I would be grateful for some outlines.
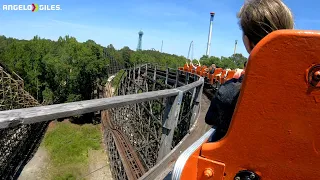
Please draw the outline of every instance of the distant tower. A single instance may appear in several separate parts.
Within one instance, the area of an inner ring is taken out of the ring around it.
[[[235,40],[234,55],[235,55],[236,51],[237,44],[237,40]]]
[[[208,57],[210,53],[211,39],[212,33],[212,29],[213,21],[215,13],[213,12],[211,12],[210,15],[210,24],[209,29],[208,42],[207,47],[206,54]]]
[[[142,50],[142,40],[143,32],[141,31],[139,31],[138,35],[139,33],[139,39],[137,48],[137,52],[139,50]]]
[[[189,47],[187,59],[189,59],[191,62],[193,59],[193,42],[192,40]],[[191,58],[190,55],[190,51],[191,53]]]

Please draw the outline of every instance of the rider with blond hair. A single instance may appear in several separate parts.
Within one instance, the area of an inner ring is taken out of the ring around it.
[[[294,24],[293,20],[293,16],[289,8],[280,0],[249,0],[242,6],[239,13],[238,12],[239,23],[243,33],[243,43],[249,55],[252,50],[265,36],[274,31],[282,29],[293,29]],[[216,128],[216,132],[214,136],[210,137],[209,141],[216,141],[224,137],[228,130],[239,95],[242,81],[244,76],[243,74],[237,79],[233,78],[222,85],[216,93],[207,112],[205,120],[207,124],[212,125]]]

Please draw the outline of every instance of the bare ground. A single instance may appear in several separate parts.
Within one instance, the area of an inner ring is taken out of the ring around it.
[[[33,158],[32,159],[25,167],[22,172],[18,180],[47,180],[51,179],[48,172],[50,171],[49,169],[49,165],[50,161],[48,153],[44,147],[40,147]],[[109,163],[106,153],[102,150],[90,150],[88,151],[89,163],[88,172],[84,178],[90,180],[113,180],[112,175],[110,170]]]
[[[50,156],[44,146],[40,146],[32,159],[28,163],[24,168],[18,180],[49,180],[54,178],[50,176],[51,169],[50,162]],[[88,163],[89,161],[88,170],[84,174],[84,178],[90,180],[112,180],[112,174],[111,174],[109,162],[107,154],[103,149],[99,150],[88,150]],[[49,126],[48,131],[49,131],[56,125],[52,122]]]
[[[50,170],[50,158],[48,153],[44,147],[40,146],[38,150],[34,156],[24,168],[18,180],[48,180],[52,178],[49,174]],[[112,175],[110,169],[109,161],[106,152],[103,150],[88,150],[89,166],[87,172],[83,178],[90,180],[113,180]],[[56,125],[52,122],[49,126],[48,131]],[[114,92],[116,90],[111,86],[111,97]]]
[[[112,174],[111,174],[109,162],[106,153],[103,151],[105,150],[89,150],[88,154],[89,158],[89,171],[90,175],[86,176],[86,179],[91,180],[112,180]]]
[[[49,163],[50,161],[48,153],[45,148],[40,146],[38,150],[34,156],[24,168],[18,180],[37,180],[50,179],[48,171],[49,169]]]

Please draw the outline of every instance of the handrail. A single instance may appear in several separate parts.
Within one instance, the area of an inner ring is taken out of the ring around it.
[[[190,157],[213,133],[215,133],[215,129],[213,128],[212,128],[208,131],[200,138],[195,142],[187,149],[180,155],[175,164],[172,174],[172,180],[180,180],[180,177],[182,173],[184,167],[187,161]]]
[[[121,106],[133,104],[165,97],[177,96],[180,91],[184,92],[188,91],[197,86],[201,85],[204,81],[202,77],[199,77],[199,80],[192,83],[175,89],[171,89],[149,92],[142,93],[138,94],[134,94],[122,96],[114,96],[116,97],[98,99],[81,101],[51,105],[18,109],[4,111],[0,111],[0,129],[16,126],[20,124],[30,124],[40,122],[47,121],[60,118],[74,116],[97,111],[104,110]]]
[[[199,80],[189,84],[179,87],[177,89],[183,92],[189,91],[190,90],[194,88],[195,87],[199,86],[204,83],[204,78],[202,77],[200,77]]]
[[[138,94],[134,94],[122,96],[117,96],[109,98],[105,98],[90,100],[59,104],[43,106],[2,111],[0,111],[0,129],[6,128],[14,126],[21,124],[29,124],[39,122],[47,121],[60,118],[73,116],[107,109],[127,105],[133,104],[165,97],[176,96],[180,91],[176,89],[167,89],[169,90],[164,90],[149,92]]]

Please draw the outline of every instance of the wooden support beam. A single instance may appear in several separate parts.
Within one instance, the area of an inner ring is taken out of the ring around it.
[[[183,97],[183,92],[179,90],[179,94],[176,96],[167,98],[166,105],[165,114],[163,120],[162,136],[161,137],[160,148],[158,153],[157,162],[161,161],[171,150],[174,132],[176,126],[179,118],[181,102]]]
[[[148,101],[157,99],[165,97],[169,97],[178,95],[180,91],[176,89],[170,89],[168,90],[163,90],[123,96],[117,96],[109,98],[96,99],[92,100],[82,101],[67,103],[52,105],[36,107],[27,108],[23,109],[17,109],[5,111],[0,111],[0,129],[16,126],[20,124],[29,124],[33,123],[46,121],[83,114],[117,107]]]

